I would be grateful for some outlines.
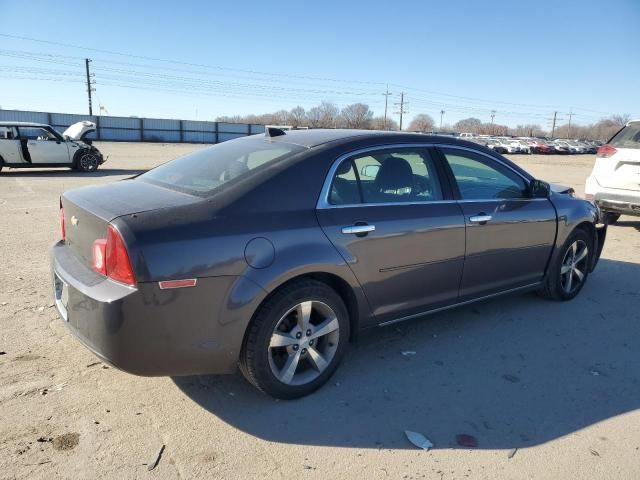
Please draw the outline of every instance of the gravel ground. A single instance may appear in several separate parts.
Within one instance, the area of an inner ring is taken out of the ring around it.
[[[144,378],[131,376],[104,365],[69,334],[52,305],[48,249],[59,236],[58,197],[64,190],[83,185],[115,181],[203,146],[105,143],[96,145],[110,158],[104,167],[90,175],[61,170],[37,171],[3,170],[0,179],[0,478],[214,478],[229,479],[274,478],[460,479],[467,478],[563,478],[640,479],[640,288],[640,221],[628,216],[610,228],[601,263],[577,299],[567,303],[548,302],[530,294],[498,299],[373,332],[352,347],[331,383],[311,397],[291,402],[274,401],[251,388],[239,375],[222,377]],[[548,157],[531,155],[512,158],[539,178],[575,186],[580,195],[594,156]],[[436,445],[430,452],[415,449],[404,437],[404,429],[422,433]],[[478,440],[475,448],[458,446],[456,436],[467,434]]]

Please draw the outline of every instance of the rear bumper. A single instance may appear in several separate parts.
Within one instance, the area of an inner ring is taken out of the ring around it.
[[[585,193],[592,196],[593,200],[603,211],[624,214],[640,216],[640,191],[635,192],[630,190],[626,190],[606,188],[601,186],[594,177],[589,177],[586,182],[585,189]]]
[[[165,376],[218,373],[231,373],[235,371],[246,327],[250,318],[251,303],[245,299],[259,296],[262,290],[244,277],[225,276],[199,279],[196,287],[162,291],[156,283],[142,283],[135,288],[120,284],[95,273],[82,263],[61,241],[53,246],[51,252],[55,302],[61,317],[71,332],[90,350],[107,363],[129,373],[146,376]],[[238,288],[244,295],[244,303],[239,298]]]

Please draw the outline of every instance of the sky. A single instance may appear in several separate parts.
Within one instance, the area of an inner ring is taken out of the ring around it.
[[[221,115],[259,114],[301,106],[308,109],[326,100],[341,107],[354,102],[367,103],[378,117],[383,115],[388,84],[390,117],[398,120],[400,93],[405,93],[405,126],[415,114],[427,113],[439,122],[442,109],[445,124],[472,116],[487,122],[495,109],[495,124],[537,124],[546,129],[555,110],[560,124],[567,121],[571,111],[573,123],[587,124],[614,113],[640,117],[640,0],[541,0],[526,2],[496,0],[416,1],[260,1],[224,2],[183,0],[146,2],[120,1],[31,1],[0,0],[0,108],[87,114],[84,58],[90,58],[94,93],[94,114],[102,104],[105,115],[212,120]]]

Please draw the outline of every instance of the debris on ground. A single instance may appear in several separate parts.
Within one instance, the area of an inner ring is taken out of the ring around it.
[[[86,364],[86,368],[89,368],[93,366],[99,365],[102,362],[98,361],[97,362],[93,362],[87,365]]]
[[[477,439],[473,436],[468,434],[460,434],[456,435],[456,443],[460,446],[472,448],[476,448],[478,445]]]
[[[156,468],[156,467],[159,463],[163,453],[165,449],[165,445],[163,444],[159,451],[157,456],[154,462],[148,466],[148,471],[150,471]]]
[[[3,301],[3,302],[0,303],[0,305],[4,306],[8,305],[8,303]]]
[[[4,351],[0,351],[0,355],[6,355],[6,352]]]
[[[503,377],[502,378],[512,383],[518,383],[520,382],[520,378],[515,375],[509,374],[505,374],[501,376]]]
[[[66,433],[53,438],[52,442],[54,449],[62,451],[70,450],[76,447],[79,443],[80,433]]]
[[[590,449],[590,453],[594,456],[596,456],[600,457],[600,456],[599,452],[594,449]]]
[[[599,376],[603,374],[597,370],[593,369],[588,372],[593,376]]]
[[[416,351],[403,351],[400,353],[404,356],[411,356],[416,354]]]
[[[37,439],[37,442],[44,443],[51,442],[52,440],[52,438],[50,437],[46,437],[42,436]]]
[[[45,464],[53,462],[50,460],[46,460],[44,461],[43,461],[35,463],[23,464],[26,466],[36,466]]]
[[[510,459],[514,457],[518,450],[518,448],[513,448],[508,454],[508,458]]]
[[[405,430],[405,434],[408,440],[413,444],[419,448],[426,450],[428,450],[434,447],[434,444],[422,434],[417,432],[409,431]]]

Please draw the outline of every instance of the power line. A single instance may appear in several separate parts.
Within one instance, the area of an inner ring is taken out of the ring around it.
[[[140,55],[65,43],[7,34],[0,34],[0,37],[9,38],[65,47],[131,58],[141,59],[149,61],[169,63],[179,65],[185,65],[200,68],[240,72],[257,75],[281,78],[290,78],[302,80],[309,80],[369,85],[385,85],[381,82],[330,78],[268,72],[246,69],[203,64]],[[414,90],[441,97],[464,100],[473,104],[498,104],[525,107],[532,109],[544,109],[554,106],[549,105],[533,104],[488,100],[465,96],[455,95],[414,87],[408,87],[397,84],[391,84],[407,90]],[[41,54],[33,52],[25,52],[32,56],[51,57],[71,59],[76,57],[54,54]],[[608,113],[579,107],[575,109],[608,115]],[[541,113],[526,112],[526,116],[547,116]],[[15,51],[3,50],[10,56],[18,56]],[[148,65],[140,66],[144,68],[167,68]],[[38,61],[60,62],[50,59],[42,58]],[[482,109],[475,107],[476,111],[482,111],[486,112],[491,109],[486,108]],[[463,107],[462,111],[472,111],[472,107]],[[515,115],[522,115],[524,112],[511,112]],[[117,63],[112,60],[103,60],[104,62]]]

